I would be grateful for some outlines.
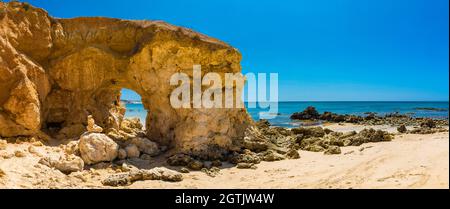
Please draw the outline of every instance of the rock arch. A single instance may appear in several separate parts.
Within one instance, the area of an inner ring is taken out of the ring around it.
[[[151,110],[146,119],[148,137],[163,144],[169,145],[180,151],[194,154],[217,153],[211,150],[221,151],[233,149],[233,141],[243,137],[245,130],[252,122],[245,109],[175,109],[170,106],[169,95],[174,87],[169,85],[169,78],[173,73],[182,72],[192,76],[192,65],[201,64],[203,73],[214,72],[221,74],[230,72],[239,74],[241,56],[237,50],[220,41],[187,29],[156,21],[132,21],[100,17],[64,19],[51,18],[44,10],[22,3],[0,3],[0,89],[0,136],[32,135],[55,127],[58,137],[76,137],[84,131],[87,116],[92,114],[97,123],[105,129],[116,127],[120,121],[124,111],[118,102],[121,88],[128,88],[140,94],[145,108]]]

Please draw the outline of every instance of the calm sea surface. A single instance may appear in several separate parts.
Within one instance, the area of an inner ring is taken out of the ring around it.
[[[404,114],[410,114],[414,117],[444,118],[449,119],[449,102],[278,102],[278,115],[274,118],[269,120],[272,125],[286,127],[293,127],[299,124],[289,118],[292,113],[302,111],[308,106],[314,106],[321,113],[325,111],[341,114],[345,114],[364,115],[365,112],[374,112],[380,115],[397,112]],[[144,124],[145,122],[145,118],[147,113],[142,104],[126,104],[127,111],[126,112],[125,117],[139,117]],[[265,115],[267,115],[267,109],[255,108],[247,108],[249,114],[256,120],[258,120]],[[419,108],[437,108],[441,110],[430,110],[416,109]]]

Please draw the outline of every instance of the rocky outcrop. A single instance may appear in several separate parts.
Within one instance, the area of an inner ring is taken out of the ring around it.
[[[330,112],[318,113],[314,107],[310,106],[305,109],[304,111],[300,112],[293,113],[290,118],[294,120],[303,120],[322,121],[338,123],[344,122],[365,125],[384,125],[399,126],[403,125],[414,126],[419,126],[423,127],[434,128],[438,126],[448,126],[448,119],[436,119],[413,117],[408,114],[401,114],[397,112],[379,116],[375,113],[370,112],[366,112],[364,116],[345,114],[343,115]]]
[[[87,116],[91,115],[99,127],[95,127],[90,131],[99,132],[101,127],[106,134],[110,128],[119,130],[121,126],[130,128],[129,124],[122,124],[124,108],[120,103],[120,89],[125,88],[131,89],[141,95],[143,104],[148,113],[146,121],[146,136],[162,145],[166,145],[181,152],[207,156],[214,155],[233,148],[235,139],[242,138],[246,129],[252,122],[245,109],[177,109],[172,107],[169,100],[171,92],[176,86],[169,85],[169,79],[175,73],[185,73],[192,76],[193,64],[202,65],[202,73],[215,72],[223,77],[225,73],[240,73],[241,69],[240,64],[241,56],[236,49],[220,41],[184,28],[157,21],[132,21],[99,17],[64,19],[52,18],[43,10],[24,3],[14,2],[0,4],[0,136],[10,137],[14,136],[33,135],[43,131],[57,138],[76,138],[86,131]]]
[[[320,115],[316,109],[314,108],[316,107],[308,106],[303,112],[299,112],[292,114],[290,118],[292,119],[305,120],[309,120],[318,119]]]

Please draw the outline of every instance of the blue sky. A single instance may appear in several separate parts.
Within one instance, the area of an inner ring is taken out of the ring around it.
[[[279,100],[284,101],[363,101],[380,100],[387,101],[448,100],[449,88],[449,21],[448,0],[319,0],[312,1],[292,0],[213,0],[129,0],[125,1],[59,0],[33,1],[27,1],[35,6],[45,8],[52,16],[66,18],[81,16],[102,16],[131,19],[163,20],[176,25],[187,27],[222,40],[239,49],[243,56],[242,64],[244,72],[279,72]],[[124,98],[131,99],[135,97],[129,92],[124,92]]]

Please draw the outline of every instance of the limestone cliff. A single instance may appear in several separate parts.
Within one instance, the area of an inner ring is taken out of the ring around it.
[[[22,3],[15,2],[7,3],[0,3],[0,136],[6,137],[24,135],[33,135],[44,132],[55,137],[77,137],[84,132],[88,115],[92,115],[97,123],[105,129],[118,127],[123,116],[123,109],[119,101],[121,88],[132,89],[141,95],[144,106],[148,111],[146,123],[146,134],[151,139],[188,153],[202,153],[206,150],[215,150],[232,149],[233,140],[242,138],[245,130],[251,122],[245,109],[175,109],[171,107],[169,98],[174,86],[169,85],[169,77],[176,72],[184,72],[192,77],[192,65],[197,64],[202,65],[202,73],[216,72],[222,75],[226,73],[239,73],[241,56],[237,50],[220,41],[184,28],[157,21],[132,21],[100,17],[63,19],[52,18],[44,10]]]

